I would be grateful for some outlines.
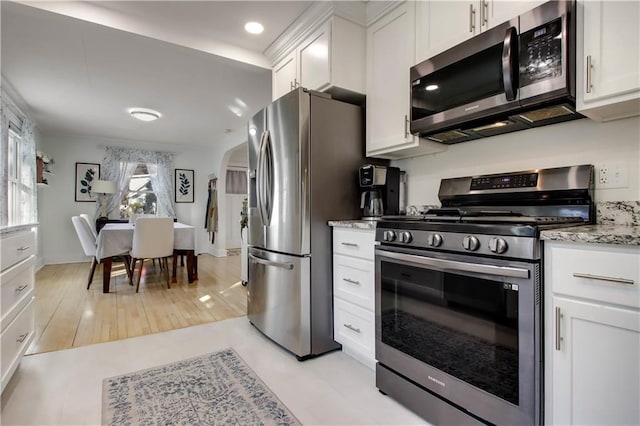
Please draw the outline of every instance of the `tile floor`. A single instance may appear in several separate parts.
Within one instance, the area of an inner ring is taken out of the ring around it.
[[[104,378],[164,364],[230,347],[234,348],[237,352],[304,425],[426,424],[423,420],[391,399],[380,394],[376,388],[374,372],[340,351],[302,362],[270,341],[250,325],[246,317],[233,319],[140,337],[41,354],[26,356],[2,395],[1,418],[2,425],[84,425],[101,423],[101,386]]]

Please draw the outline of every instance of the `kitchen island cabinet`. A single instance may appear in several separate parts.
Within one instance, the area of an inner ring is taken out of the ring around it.
[[[592,244],[569,241],[544,241],[545,264],[545,415],[547,424],[640,424],[640,326],[640,246],[619,244]]]
[[[607,121],[639,115],[640,111],[640,51],[637,44],[640,39],[640,1],[578,1],[578,25],[576,70],[576,97],[577,111],[596,121]]]

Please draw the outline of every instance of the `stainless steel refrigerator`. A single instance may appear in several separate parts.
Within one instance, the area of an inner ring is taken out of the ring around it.
[[[357,171],[364,161],[364,124],[362,108],[335,100],[324,94],[298,89],[280,98],[254,116],[248,124],[249,178],[249,202],[248,317],[251,323],[268,337],[297,356],[300,360],[339,348],[333,337],[332,247],[331,230],[326,221],[359,217]]]

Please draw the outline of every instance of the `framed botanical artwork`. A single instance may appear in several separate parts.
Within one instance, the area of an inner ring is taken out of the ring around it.
[[[186,169],[175,169],[175,203],[194,203],[194,170]]]
[[[100,164],[94,163],[76,163],[75,182],[75,202],[93,202],[97,200],[98,196],[92,192],[92,186],[93,182],[100,179]]]

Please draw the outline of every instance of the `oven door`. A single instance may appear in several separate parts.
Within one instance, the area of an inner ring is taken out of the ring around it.
[[[425,256],[425,251],[391,247],[377,247],[375,256],[376,278],[376,357],[379,363],[480,418],[495,424],[539,424],[540,376],[540,323],[539,264],[496,260],[475,256],[435,253]]]

